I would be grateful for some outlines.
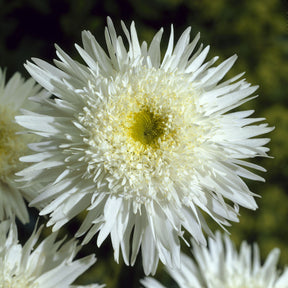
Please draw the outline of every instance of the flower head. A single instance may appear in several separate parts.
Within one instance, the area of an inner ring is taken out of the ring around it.
[[[36,135],[19,133],[23,128],[16,123],[14,117],[18,114],[20,109],[25,108],[25,109],[34,110],[37,105],[31,101],[27,101],[27,98],[34,96],[38,93],[41,87],[39,85],[35,85],[35,82],[32,78],[26,81],[21,76],[19,73],[15,73],[7,83],[5,83],[5,73],[0,68],[0,200],[0,221],[15,215],[23,222],[28,222],[28,212],[23,197],[31,200],[35,196],[32,192],[31,186],[29,189],[20,189],[16,179],[15,173],[27,166],[18,158],[29,153],[29,148],[26,146],[37,138]]]
[[[209,238],[209,248],[193,243],[193,253],[195,260],[182,253],[181,269],[167,269],[169,273],[181,288],[288,288],[288,267],[281,275],[277,269],[277,263],[280,252],[277,248],[273,249],[269,254],[263,265],[261,263],[259,248],[256,242],[252,247],[246,241],[242,242],[239,253],[237,252],[231,240],[227,235],[223,236],[218,232],[215,239]],[[158,281],[152,278],[147,277],[140,282],[147,288],[165,288]]]
[[[40,235],[42,228],[35,230],[27,241],[23,246],[18,243],[17,228],[15,224],[7,220],[0,222],[0,287],[9,288],[52,288],[59,287],[63,288],[82,287],[97,288],[104,287],[99,285],[83,286],[74,286],[70,284],[90,267],[96,260],[94,255],[87,256],[83,258],[74,261],[73,259],[81,247],[77,245],[76,241],[71,240],[63,244],[63,240],[56,241],[57,233],[52,233],[35,247]]]
[[[238,205],[253,209],[257,207],[252,194],[241,177],[257,180],[263,179],[245,168],[265,169],[242,160],[266,155],[268,138],[254,138],[270,131],[266,124],[250,125],[264,119],[247,117],[254,111],[226,113],[230,110],[255,97],[251,96],[257,88],[249,84],[239,75],[224,82],[220,82],[236,60],[236,56],[231,57],[218,66],[212,67],[218,57],[204,63],[209,47],[203,49],[202,45],[194,52],[200,35],[190,42],[190,29],[185,30],[173,49],[174,35],[172,28],[166,54],[161,62],[160,45],[162,28],[154,37],[149,47],[146,42],[139,43],[134,23],[129,30],[121,23],[128,42],[127,50],[121,36],[117,36],[112,22],[108,18],[108,26],[105,31],[108,55],[89,32],[83,31],[83,48],[75,45],[86,66],[72,59],[57,46],[57,54],[60,59],[55,61],[56,67],[38,59],[33,59],[34,63],[28,62],[26,68],[41,85],[56,96],[54,103],[44,101],[41,107],[47,107],[45,114],[17,116],[17,122],[32,132],[47,137],[37,147],[34,155],[23,157],[22,161],[36,163],[18,173],[32,184],[41,180],[45,184],[42,193],[30,203],[35,206],[44,205],[41,215],[50,214],[49,224],[56,230],[82,211],[87,210],[87,215],[76,236],[86,233],[85,244],[98,232],[97,245],[101,244],[110,233],[116,261],[118,260],[120,247],[126,264],[133,264],[141,246],[145,274],[155,272],[159,258],[169,266],[180,265],[180,244],[179,237],[183,237],[183,227],[199,242],[205,244],[203,230],[210,233],[201,211],[208,214],[220,225],[228,225],[230,221],[238,221]],[[226,203],[225,199],[229,200],[233,205]]]

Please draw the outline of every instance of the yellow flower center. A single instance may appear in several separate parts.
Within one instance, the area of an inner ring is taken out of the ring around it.
[[[7,288],[39,288],[39,287],[38,283],[32,283],[35,282],[28,279],[22,274],[20,275],[15,275],[9,276],[9,281],[7,276],[2,282],[0,279],[0,287]]]
[[[79,115],[79,121],[89,132],[83,140],[89,145],[86,149],[88,163],[86,177],[100,184],[103,179],[108,179],[111,193],[118,194],[128,199],[134,198],[133,209],[138,209],[147,199],[168,200],[174,199],[178,201],[178,190],[181,198],[192,197],[189,190],[182,192],[179,182],[191,182],[190,175],[194,175],[194,169],[199,163],[196,150],[205,140],[205,134],[209,133],[211,125],[198,109],[195,99],[199,92],[188,80],[186,75],[158,70],[153,68],[141,67],[123,75],[119,75],[109,83],[110,87],[108,91],[103,90],[103,96],[99,98],[99,84],[95,85],[93,77],[88,86],[83,89],[83,99],[88,98],[87,105]],[[103,87],[108,86],[105,80]]]
[[[13,176],[15,172],[21,169],[23,164],[19,161],[19,157],[23,156],[27,151],[27,143],[30,143],[31,137],[36,137],[31,135],[15,134],[20,131],[18,124],[16,124],[14,120],[15,112],[9,107],[0,107],[0,180],[6,182],[5,180],[9,177]]]
[[[158,115],[156,115],[146,108],[141,111],[133,114],[133,118],[132,125],[130,128],[130,134],[133,139],[140,142],[141,144],[146,145],[152,146],[157,145],[157,141],[164,133],[165,123],[165,119]]]

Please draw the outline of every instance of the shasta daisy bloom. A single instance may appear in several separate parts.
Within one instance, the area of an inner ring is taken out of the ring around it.
[[[83,31],[83,49],[76,44],[76,48],[87,65],[81,64],[71,58],[60,48],[56,47],[59,60],[55,60],[56,67],[39,59],[27,63],[26,68],[41,85],[56,96],[54,103],[43,101],[42,108],[47,107],[46,113],[17,116],[17,122],[32,132],[47,137],[38,145],[34,146],[36,154],[20,158],[25,162],[30,162],[31,166],[19,173],[27,183],[43,182],[45,188],[30,204],[37,207],[46,206],[41,210],[40,215],[50,214],[49,224],[56,230],[82,211],[87,209],[87,214],[76,236],[85,235],[85,244],[99,231],[97,242],[98,247],[110,234],[116,261],[121,250],[125,263],[133,265],[141,247],[144,271],[148,274],[156,270],[159,258],[165,265],[180,266],[180,239],[185,228],[199,243],[206,244],[203,232],[211,233],[202,214],[202,210],[221,225],[228,225],[230,221],[238,221],[238,205],[253,209],[257,208],[254,195],[245,184],[241,177],[257,180],[263,179],[245,168],[265,169],[244,160],[258,156],[266,156],[268,138],[254,138],[272,130],[265,124],[254,124],[263,118],[248,118],[253,111],[226,113],[230,110],[255,97],[251,96],[257,88],[249,84],[239,75],[225,82],[221,81],[237,59],[234,55],[219,65],[211,67],[218,58],[205,62],[209,47],[203,49],[202,45],[194,52],[200,35],[190,42],[190,29],[185,30],[173,49],[174,35],[172,28],[166,53],[161,61],[160,44],[163,29],[156,34],[149,47],[145,41],[140,45],[134,23],[129,30],[121,23],[128,43],[127,49],[121,37],[117,35],[112,23],[109,18],[105,33],[108,55],[89,32]]]
[[[195,260],[184,254],[182,256],[181,269],[167,269],[169,273],[181,288],[272,288],[288,288],[288,267],[282,272],[278,271],[277,266],[280,250],[275,248],[271,251],[262,266],[261,262],[259,248],[256,243],[252,246],[245,241],[242,242],[239,253],[227,235],[223,236],[218,232],[215,239],[209,238],[209,248],[193,243],[193,253]],[[165,288],[155,279],[147,277],[140,282],[147,288]]]
[[[26,166],[23,162],[19,161],[19,157],[28,154],[29,150],[27,146],[31,141],[35,141],[35,135],[30,134],[20,134],[19,132],[24,129],[16,123],[14,118],[16,114],[20,114],[19,110],[23,108],[33,110],[37,105],[31,101],[27,101],[27,98],[34,96],[38,93],[41,87],[35,83],[35,82],[32,78],[26,81],[21,76],[19,73],[15,73],[7,83],[5,83],[5,73],[0,68],[0,200],[0,221],[15,215],[23,222],[28,222],[28,214],[25,202],[24,201],[23,196],[31,200],[34,196],[30,195],[33,190],[19,189],[19,183],[17,183],[15,173]]]
[[[37,230],[35,229],[31,236],[23,246],[18,243],[17,226],[7,220],[0,223],[0,287],[7,288],[49,288],[62,287],[60,288],[77,287],[98,288],[103,287],[96,284],[84,286],[74,286],[70,284],[90,267],[96,260],[94,254],[77,260],[73,260],[80,248],[73,239],[65,243],[61,240],[56,242],[57,233],[52,233],[36,246],[42,229],[41,227]]]

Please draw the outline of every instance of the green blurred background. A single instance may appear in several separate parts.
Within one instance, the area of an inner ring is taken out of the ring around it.
[[[200,30],[204,45],[212,45],[209,58],[219,54],[221,61],[235,53],[240,56],[228,76],[232,76],[246,70],[246,79],[253,84],[259,84],[259,97],[244,105],[240,109],[255,109],[254,117],[266,117],[269,124],[276,127],[274,131],[270,133],[271,141],[269,145],[273,159],[258,159],[254,161],[266,168],[267,172],[260,175],[266,178],[266,183],[248,183],[251,190],[262,196],[257,201],[259,208],[256,212],[241,209],[240,223],[235,223],[228,229],[237,246],[244,240],[251,242],[258,241],[263,259],[273,247],[279,247],[281,251],[279,266],[281,268],[288,264],[288,106],[287,84],[288,66],[288,26],[287,1],[267,0],[246,0],[242,1],[230,0],[158,0],[154,1],[144,0],[70,0],[0,0],[0,66],[7,69],[8,77],[19,70],[25,77],[29,76],[22,64],[32,57],[41,58],[51,63],[55,55],[54,42],[74,57],[78,59],[73,43],[81,43],[81,30],[90,30],[96,37],[100,44],[104,45],[104,28],[106,24],[106,15],[111,17],[119,33],[122,33],[120,29],[120,19],[128,25],[134,20],[141,41],[146,40],[148,43],[159,28],[163,26],[166,32],[163,39],[163,52],[169,35],[171,22],[174,24],[176,39],[188,25],[192,27],[192,37]],[[98,262],[79,280],[79,284],[94,281],[107,284],[107,287],[139,287],[139,280],[143,275],[140,258],[134,268],[124,266],[121,259],[119,266],[114,262],[109,240],[99,249],[97,248],[94,240],[80,252],[80,256],[96,250]],[[31,210],[32,224],[21,227],[23,240],[30,232],[37,215],[36,211]],[[175,286],[163,271],[161,264],[156,276],[169,286]],[[67,226],[63,234],[68,232],[72,235],[78,224],[76,220]],[[188,254],[190,249],[183,248]]]

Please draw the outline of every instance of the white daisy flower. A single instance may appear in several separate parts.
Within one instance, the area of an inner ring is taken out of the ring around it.
[[[105,33],[108,55],[100,46],[90,32],[83,31],[83,47],[75,46],[87,65],[80,64],[56,46],[59,60],[55,60],[55,67],[39,59],[33,59],[34,63],[28,62],[26,68],[39,83],[57,97],[54,104],[43,101],[42,106],[48,108],[45,114],[17,116],[18,123],[35,133],[46,137],[45,141],[34,147],[35,154],[21,159],[34,164],[19,173],[27,183],[44,182],[46,189],[30,204],[35,206],[46,205],[40,215],[50,214],[49,224],[56,230],[82,211],[87,209],[87,214],[76,236],[86,234],[85,244],[98,232],[97,245],[101,245],[110,233],[116,261],[118,261],[120,246],[125,263],[133,265],[141,246],[145,274],[155,273],[159,258],[165,265],[180,266],[180,244],[179,237],[183,237],[183,227],[200,243],[206,244],[202,229],[210,233],[201,211],[206,213],[221,225],[228,225],[230,221],[238,221],[238,204],[253,210],[257,207],[253,194],[245,184],[241,177],[257,180],[264,180],[244,167],[265,170],[243,159],[266,156],[268,138],[254,138],[272,130],[265,124],[254,124],[264,118],[248,118],[254,111],[226,113],[256,96],[250,96],[257,88],[240,79],[242,74],[224,82],[220,82],[236,60],[236,56],[231,57],[218,66],[212,67],[217,58],[204,62],[209,49],[201,46],[194,52],[200,34],[190,43],[190,28],[184,31],[174,48],[173,26],[167,49],[162,61],[160,50],[162,28],[154,37],[149,47],[146,42],[139,43],[133,22],[129,31],[122,22],[122,27],[128,42],[128,51],[123,43],[122,37],[117,35],[109,18]],[[226,203],[225,198],[235,205]]]
[[[70,285],[97,260],[93,254],[77,260],[72,260],[80,249],[75,240],[71,240],[65,243],[61,240],[56,242],[57,233],[52,233],[36,246],[42,228],[35,229],[31,236],[23,246],[18,243],[17,226],[7,220],[0,223],[0,288],[49,288],[62,287],[60,288],[77,287],[97,288],[104,287],[97,285],[78,286]]]
[[[0,69],[0,200],[0,221],[15,215],[24,223],[29,221],[27,209],[24,201],[23,196],[31,200],[35,195],[31,195],[32,191],[31,186],[29,190],[23,189],[19,189],[19,183],[17,183],[15,173],[27,166],[22,162],[19,161],[19,157],[26,155],[30,151],[27,144],[39,137],[34,136],[36,135],[19,133],[23,128],[16,123],[14,118],[16,114],[19,114],[19,110],[23,108],[31,110],[35,109],[36,104],[30,101],[27,101],[27,98],[37,95],[41,87],[39,85],[35,85],[34,79],[24,80],[19,73],[15,73],[6,84],[5,81],[5,72]]]
[[[215,239],[209,238],[209,248],[193,243],[193,254],[196,261],[182,253],[181,269],[167,269],[172,278],[176,281],[180,288],[271,288],[288,288],[288,266],[283,273],[277,270],[277,266],[280,250],[276,248],[271,251],[262,266],[261,262],[259,248],[256,243],[252,246],[245,241],[241,244],[239,254],[236,250],[230,238],[225,234],[223,238],[219,232],[217,232]],[[155,279],[147,277],[140,282],[147,288],[165,288]]]

